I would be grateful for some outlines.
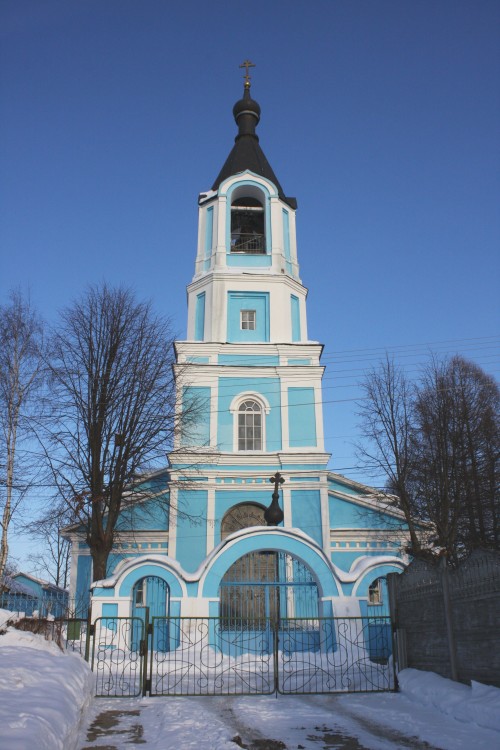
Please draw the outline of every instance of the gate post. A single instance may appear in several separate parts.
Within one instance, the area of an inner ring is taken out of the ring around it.
[[[278,693],[279,679],[279,657],[278,653],[279,647],[279,627],[278,623],[277,618],[272,618],[270,621],[272,629],[273,660],[274,678],[274,691],[277,697]]]
[[[152,631],[152,627],[149,623],[149,608],[147,605],[145,608],[144,626],[143,639],[140,645],[140,656],[143,662],[142,667],[142,695],[146,697],[148,690],[151,690],[151,681],[148,677],[148,658],[149,636]]]
[[[451,679],[458,682],[457,658],[455,638],[453,624],[453,618],[450,593],[448,576],[447,559],[446,554],[443,554],[440,563],[440,572],[444,612],[447,636]]]
[[[95,628],[92,624],[92,600],[90,600],[87,617],[86,639],[85,646],[85,652],[84,659],[89,663],[90,651],[90,637],[94,635]]]
[[[406,634],[404,630],[398,627],[398,608],[397,604],[399,573],[388,573],[386,577],[388,591],[393,653],[393,671],[394,683],[396,690],[398,687],[398,680],[397,673],[407,667]]]

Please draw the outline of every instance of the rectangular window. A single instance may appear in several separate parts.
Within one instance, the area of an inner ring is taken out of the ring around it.
[[[241,325],[240,323],[241,330],[256,330],[256,310],[241,310],[240,315]]]
[[[376,579],[369,587],[368,594],[368,603],[371,605],[378,605],[382,604],[382,590],[381,583],[380,579]]]
[[[144,581],[140,581],[135,590],[135,605],[141,607],[145,605],[145,593],[144,588],[145,584]]]
[[[261,413],[249,411],[238,413],[238,451],[255,451],[262,450],[262,430]]]

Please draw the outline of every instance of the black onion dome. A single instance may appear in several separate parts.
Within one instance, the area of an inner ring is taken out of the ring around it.
[[[217,191],[221,183],[228,178],[244,171],[248,170],[269,180],[276,186],[280,198],[294,209],[297,205],[296,199],[285,197],[283,190],[273,170],[259,145],[259,139],[255,131],[260,119],[261,109],[259,103],[250,97],[250,86],[245,83],[243,97],[236,102],[233,108],[233,115],[238,128],[238,133],[235,138],[235,143],[211,189]]]
[[[249,114],[258,120],[257,121],[256,125],[260,119],[261,109],[259,103],[250,97],[250,88],[245,86],[243,98],[236,102],[233,108],[233,115],[237,124],[240,116],[245,114]]]

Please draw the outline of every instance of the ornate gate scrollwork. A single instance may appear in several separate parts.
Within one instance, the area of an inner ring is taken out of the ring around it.
[[[100,618],[95,622],[92,652],[92,667],[96,676],[96,696],[135,696],[148,693],[153,696],[270,694],[274,693],[291,694],[382,691],[393,690],[395,684],[392,660],[392,632],[389,617],[335,618],[260,618],[252,623],[248,619],[154,617],[149,625],[146,615],[146,626],[141,618]]]

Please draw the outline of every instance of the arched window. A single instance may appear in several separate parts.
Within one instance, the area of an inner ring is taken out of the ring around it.
[[[260,200],[254,197],[238,197],[233,202],[231,206],[231,253],[262,254],[266,254],[265,232],[264,228],[265,224],[264,207]]]
[[[258,451],[262,450],[262,410],[260,405],[256,401],[248,399],[242,402],[239,407],[238,412],[238,451]]]
[[[256,526],[266,526],[266,522],[264,516],[265,508],[256,503],[246,502],[232,507],[227,511],[222,520],[221,525],[221,539],[225,539],[228,535],[245,528]]]

